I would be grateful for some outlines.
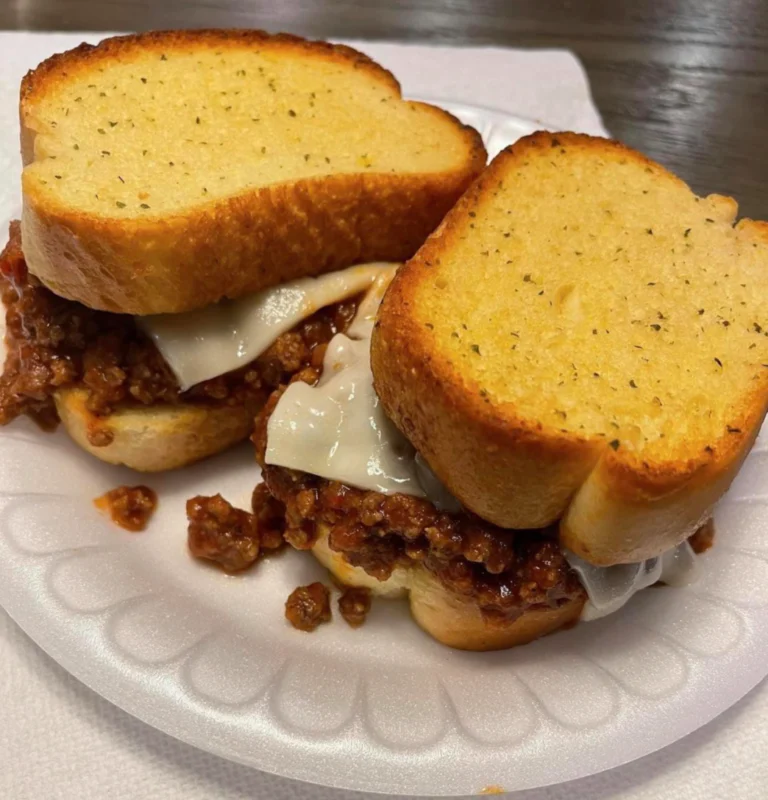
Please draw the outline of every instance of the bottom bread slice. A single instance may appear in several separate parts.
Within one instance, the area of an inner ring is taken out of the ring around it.
[[[457,649],[477,651],[500,650],[524,644],[577,622],[586,600],[586,595],[577,596],[554,608],[531,608],[514,618],[492,619],[482,613],[477,604],[452,592],[419,563],[409,567],[397,567],[386,581],[379,581],[360,568],[349,564],[341,553],[331,550],[328,543],[330,527],[321,523],[318,527],[320,534],[312,549],[317,559],[344,585],[368,588],[375,595],[390,599],[407,597],[413,618],[422,629],[441,643]]]
[[[65,389],[57,392],[54,397],[57,410],[63,426],[72,439],[90,454],[108,463],[122,465],[143,472],[157,472],[185,466],[222,451],[247,437],[251,431],[253,423],[253,410],[242,406],[217,406],[198,404],[160,405],[123,407],[106,416],[97,416],[88,410],[86,403],[87,393],[84,389]],[[105,442],[98,445],[93,442]]]

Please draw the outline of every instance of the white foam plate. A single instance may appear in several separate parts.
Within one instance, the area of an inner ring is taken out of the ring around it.
[[[0,432],[0,603],[36,642],[75,676],[126,711],[169,734],[201,748],[269,772],[337,787],[412,795],[464,795],[493,785],[516,791],[593,774],[650,753],[698,728],[732,705],[768,673],[768,436],[764,433],[716,515],[718,542],[703,560],[702,580],[692,587],[647,590],[620,613],[512,651],[486,654],[454,652],[432,641],[413,624],[403,603],[378,602],[363,629],[352,631],[339,619],[310,635],[294,631],[283,618],[284,598],[298,585],[324,576],[309,556],[292,552],[264,561],[246,576],[230,577],[187,556],[184,501],[193,495],[219,493],[246,508],[259,473],[248,445],[176,474],[141,478],[88,457],[60,433],[46,436],[23,419]],[[121,483],[149,482],[159,493],[160,506],[147,532],[132,535],[111,525],[92,507],[92,498]],[[491,152],[539,125],[477,108],[451,107],[484,132]]]

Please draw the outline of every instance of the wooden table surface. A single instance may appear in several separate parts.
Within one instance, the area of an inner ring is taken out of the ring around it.
[[[437,43],[570,48],[580,56],[588,71],[597,104],[614,136],[640,149],[678,173],[700,193],[719,192],[733,195],[740,201],[742,215],[768,218],[768,0],[15,0],[0,0],[0,29],[39,30],[121,30],[213,26],[261,27],[273,31],[281,30],[318,38],[358,38],[412,40]]]

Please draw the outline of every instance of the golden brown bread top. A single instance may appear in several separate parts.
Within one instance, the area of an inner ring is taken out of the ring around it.
[[[605,495],[619,503],[616,527],[629,506],[641,519],[613,538],[600,557],[603,564],[643,556],[643,512],[664,496],[668,504],[654,548],[671,545],[700,520],[712,503],[728,484],[766,413],[768,386],[768,226],[747,219],[735,224],[736,203],[724,197],[697,198],[684,183],[650,160],[616,142],[579,135],[537,133],[500,154],[410,262],[398,273],[382,305],[371,352],[375,384],[386,410],[456,496],[479,515],[505,527],[541,526],[563,516],[578,489],[600,476],[600,491],[590,484],[592,504],[581,498],[578,530],[568,541],[576,549],[601,518],[609,518]]]
[[[196,48],[202,45],[216,48],[242,44],[252,47],[262,46],[301,54],[310,53],[315,57],[330,61],[349,63],[377,74],[380,79],[390,83],[399,90],[399,84],[393,75],[366,55],[347,46],[319,41],[312,41],[286,33],[273,34],[255,29],[185,29],[181,30],[153,31],[108,38],[95,45],[84,43],[71,50],[51,56],[24,77],[21,89],[22,102],[35,93],[47,91],[50,87],[50,79],[58,80],[71,74],[101,67],[106,59],[121,59],[137,48],[150,50],[166,56],[169,48]]]
[[[105,310],[144,313],[183,310],[249,292],[294,277],[343,267],[377,253],[377,258],[392,260],[396,253],[411,255],[483,165],[486,157],[478,134],[436,107],[402,100],[399,85],[389,72],[350,48],[257,31],[183,31],[118,37],[55,56],[24,77],[21,98],[25,246],[31,269],[55,292]]]

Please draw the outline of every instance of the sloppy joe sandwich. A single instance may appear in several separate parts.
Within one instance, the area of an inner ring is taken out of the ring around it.
[[[357,297],[369,287],[386,264],[410,258],[481,169],[487,157],[478,134],[435,106],[403,100],[395,77],[367,57],[349,48],[259,31],[156,32],[113,38],[50,58],[26,76],[20,91],[23,213],[0,260],[7,320],[8,355],[0,385],[0,425],[26,412],[48,427],[60,421],[77,443],[101,459],[147,471],[174,468],[219,451],[249,434],[254,416],[270,393],[297,371],[319,361],[322,346],[351,322]]]
[[[453,647],[481,650],[516,646],[581,620],[612,614],[647,585],[691,581],[698,554],[712,545],[711,513],[751,448],[768,408],[768,224],[736,219],[736,202],[721,196],[699,197],[667,170],[619,143],[581,135],[536,133],[502,152],[472,186],[416,255],[397,271],[379,275],[347,329],[330,339],[321,368],[314,364],[275,392],[258,418],[255,440],[267,490],[284,506],[285,537],[295,548],[312,550],[341,582],[388,596],[408,595],[414,619],[432,636]]]

